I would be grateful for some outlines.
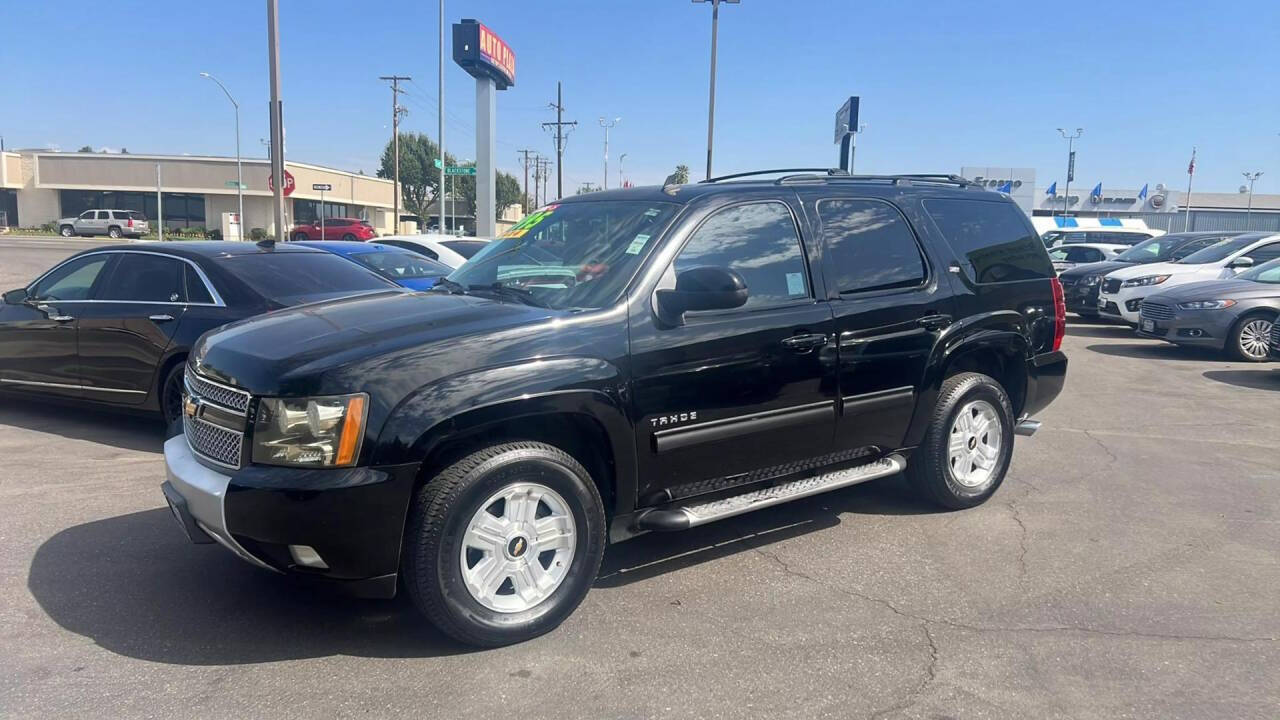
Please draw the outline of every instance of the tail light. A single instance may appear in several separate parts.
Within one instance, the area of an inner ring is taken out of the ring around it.
[[[127,227],[131,228],[134,226],[132,217],[128,221]]]
[[[1051,280],[1054,309],[1054,336],[1052,346],[1053,351],[1059,351],[1065,334],[1066,322],[1066,309],[1064,292],[1060,280],[1054,276]]]

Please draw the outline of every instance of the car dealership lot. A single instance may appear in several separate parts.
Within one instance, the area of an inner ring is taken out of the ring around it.
[[[159,425],[149,420],[0,397],[0,533],[5,551],[0,557],[0,716],[314,716],[353,715],[600,717],[1275,717],[1280,706],[1280,613],[1280,364],[1249,365],[1138,338],[1128,328],[1071,318],[1064,348],[1072,359],[1065,391],[1041,417],[1045,427],[1033,438],[1020,438],[1007,482],[990,503],[973,510],[942,514],[915,501],[894,482],[849,488],[678,534],[651,535],[609,549],[595,588],[563,628],[526,644],[480,653],[443,639],[403,599],[361,602],[305,589],[244,564],[217,546],[189,546],[163,505]],[[17,287],[89,241],[0,239],[0,290]]]

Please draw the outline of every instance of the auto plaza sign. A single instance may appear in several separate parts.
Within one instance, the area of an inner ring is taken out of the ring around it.
[[[472,19],[464,19],[453,26],[453,57],[456,62],[474,76],[486,76],[494,81],[498,90],[504,90],[515,84],[515,55],[510,46],[484,24]]]

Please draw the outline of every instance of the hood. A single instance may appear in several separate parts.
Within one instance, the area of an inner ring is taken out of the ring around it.
[[[1103,275],[1119,269],[1133,266],[1133,263],[1113,261],[1115,260],[1074,265],[1074,267],[1061,273],[1060,277],[1069,279],[1082,278],[1091,275]]]
[[[1173,303],[1197,300],[1280,298],[1280,285],[1235,279],[1211,280],[1188,283],[1158,294]]]
[[[464,336],[485,334],[536,322],[562,314],[558,311],[476,297],[438,293],[407,293],[396,291],[303,305],[267,313],[218,328],[204,335],[192,350],[192,362],[202,374],[259,394],[302,395],[316,390],[316,378],[332,370],[392,353],[402,348],[454,341]]]
[[[1176,276],[1196,274],[1203,274],[1211,278],[1217,275],[1222,269],[1216,264],[1203,264],[1191,265],[1168,262],[1160,262],[1127,266],[1109,273],[1108,277],[1122,280],[1153,275],[1165,275]]]

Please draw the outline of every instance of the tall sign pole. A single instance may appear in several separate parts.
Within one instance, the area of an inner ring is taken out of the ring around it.
[[[1192,184],[1195,168],[1196,148],[1193,146],[1193,153],[1188,168],[1188,185],[1186,203],[1186,213],[1184,221],[1184,232],[1189,231],[1191,207],[1191,198]]]
[[[1058,132],[1069,142],[1068,164],[1067,169],[1066,184],[1064,190],[1064,203],[1063,216],[1067,217],[1069,214],[1070,196],[1069,192],[1070,184],[1074,179],[1075,153],[1073,149],[1074,140],[1080,138],[1083,132],[1083,128],[1077,128],[1073,134],[1068,135],[1063,128],[1058,128]]]
[[[852,96],[838,109],[835,120],[835,142],[841,145],[838,166],[847,173],[852,173],[855,148],[855,137],[859,127],[859,119],[860,97]]]
[[[156,162],[157,206],[157,225],[158,239],[164,242],[163,208],[162,199],[162,178],[161,165]]]
[[[444,0],[439,0],[439,66],[438,89],[438,141],[440,157],[440,173],[439,194],[440,198],[438,216],[439,232],[444,233],[445,213],[445,186],[446,176],[444,120],[445,96],[444,74],[445,60],[445,23]]]
[[[476,235],[490,237],[496,234],[496,171],[495,167],[496,123],[496,92],[511,87],[515,79],[515,54],[499,36],[486,26],[473,19],[465,19],[453,25],[453,59],[476,79]]]
[[[280,95],[279,46],[278,19],[278,0],[267,0],[270,92],[270,123],[271,141],[270,145],[272,177],[276,179],[273,188],[273,211],[275,227],[275,237],[282,239],[288,236],[285,222],[284,197],[285,174],[284,161],[284,141],[282,107]]]

